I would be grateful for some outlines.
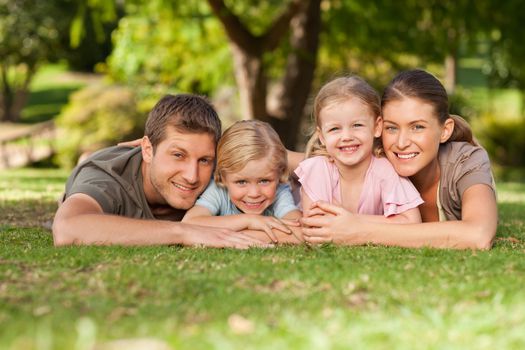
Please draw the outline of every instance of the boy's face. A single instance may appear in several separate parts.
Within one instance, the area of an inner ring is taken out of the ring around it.
[[[183,133],[169,126],[166,131],[164,140],[157,145],[155,152],[148,138],[144,137],[142,143],[142,150],[145,168],[144,177],[144,189],[149,204],[169,205],[173,208],[187,210],[193,206],[197,198],[204,190],[209,182],[214,168],[215,152],[215,144],[213,135],[206,133]]]
[[[242,212],[248,214],[263,214],[264,210],[274,202],[277,188],[279,184],[279,175],[275,169],[275,165],[271,161],[270,157],[266,157],[261,159],[249,161],[240,171],[223,174],[223,182],[227,189],[232,203]]]

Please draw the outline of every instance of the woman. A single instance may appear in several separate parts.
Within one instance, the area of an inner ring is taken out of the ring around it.
[[[340,207],[322,202],[312,203],[313,216],[302,218],[304,238],[311,243],[333,242],[340,244],[356,245],[369,243],[409,247],[475,248],[489,250],[496,232],[498,218],[494,183],[487,152],[474,142],[469,125],[460,117],[449,115],[447,93],[441,83],[432,75],[422,70],[410,70],[398,74],[386,88],[381,101],[383,124],[382,142],[385,153],[399,175],[409,177],[425,201],[420,207],[423,223],[417,224],[386,224],[367,221],[365,217],[354,215]]]

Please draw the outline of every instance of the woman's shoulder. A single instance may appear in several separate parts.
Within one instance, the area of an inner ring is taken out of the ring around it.
[[[489,161],[488,155],[486,151],[483,147],[473,145],[467,142],[448,142],[440,146],[439,154],[440,164],[451,163],[456,164],[459,162],[461,163],[466,161],[469,159],[476,159],[479,161]]]

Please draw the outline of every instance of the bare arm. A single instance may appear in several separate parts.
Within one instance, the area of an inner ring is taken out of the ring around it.
[[[109,245],[113,244],[126,245],[152,245],[169,244],[202,245],[216,247],[225,247],[246,248],[253,245],[261,245],[261,241],[245,236],[241,233],[230,230],[192,225],[183,223],[160,220],[142,220],[104,214],[98,202],[88,195],[78,193],[69,197],[61,204],[54,218],[53,229],[54,242],[56,246],[76,244],[95,245]]]
[[[302,216],[299,210],[292,211],[286,215],[280,220],[272,216],[268,216],[244,214],[221,216],[212,216],[208,209],[202,206],[196,205],[185,214],[183,222],[209,226],[231,228],[237,231],[242,231],[249,236],[266,242],[293,243],[297,243],[302,242],[302,232],[299,226],[298,219]]]
[[[294,170],[298,167],[299,163],[305,159],[305,154],[301,152],[296,152],[288,150],[287,149],[287,153],[288,169],[291,175],[292,173],[293,175]]]
[[[421,217],[419,209],[417,207],[405,211],[399,214],[393,215],[386,217],[382,215],[358,215],[363,219],[369,222],[374,223],[395,223],[402,224],[417,223],[421,223]]]
[[[467,189],[463,195],[462,202],[462,219],[457,221],[435,222],[399,225],[380,223],[374,223],[355,215],[351,214],[339,207],[324,203],[319,203],[325,211],[332,213],[336,216],[306,218],[302,218],[304,224],[312,227],[303,229],[306,239],[316,243],[330,241],[329,237],[333,234],[335,243],[353,245],[360,245],[370,243],[394,246],[411,247],[421,247],[425,246],[439,248],[472,249],[490,249],[496,232],[498,215],[496,201],[493,191],[487,185],[477,184]]]

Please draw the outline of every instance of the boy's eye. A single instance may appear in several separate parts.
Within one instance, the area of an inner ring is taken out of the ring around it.
[[[352,125],[354,126],[352,127],[360,127],[364,126],[364,125],[360,123],[356,123]]]
[[[262,184],[267,184],[271,182],[271,180],[269,179],[262,179],[258,182]]]
[[[234,182],[236,183],[234,184],[243,185],[244,185],[248,182],[245,180],[238,180]]]

